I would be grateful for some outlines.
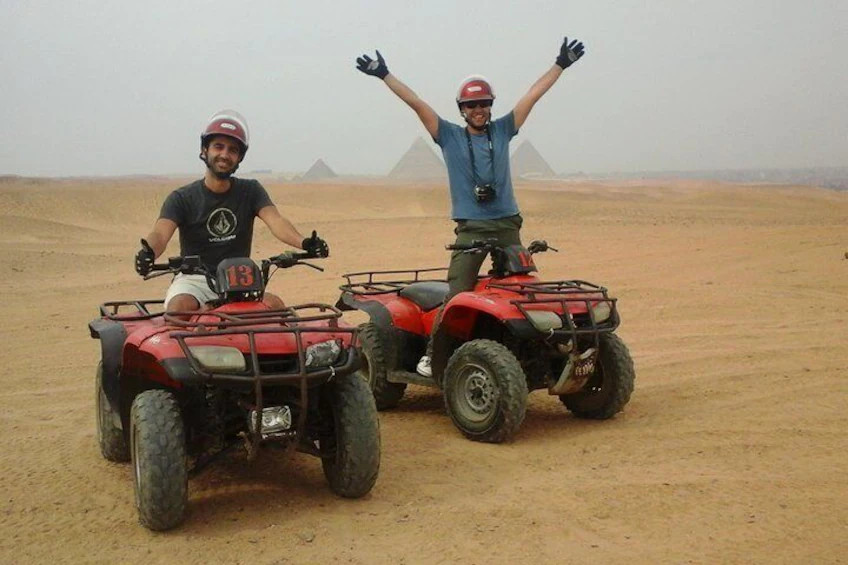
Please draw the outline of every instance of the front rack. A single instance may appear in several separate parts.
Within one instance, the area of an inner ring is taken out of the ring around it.
[[[377,271],[372,271],[349,273],[342,275],[348,282],[340,286],[341,291],[356,295],[373,295],[397,293],[410,284],[418,282],[447,282],[446,274],[448,268],[428,268],[424,269]],[[445,278],[422,278],[428,274],[438,272],[445,273]],[[385,276],[387,280],[381,280]]]
[[[316,303],[307,303],[298,305],[290,306],[280,310],[274,310],[243,312],[202,311],[188,312],[164,312],[164,319],[168,324],[188,329],[193,328],[206,328],[212,325],[220,330],[240,326],[274,324],[293,324],[326,320],[334,332],[338,325],[338,321],[343,315],[339,309],[328,304]],[[185,314],[200,315],[207,319],[203,321],[192,321],[184,319]],[[311,310],[318,312],[311,314],[302,314]],[[218,321],[209,321],[209,317],[218,319]]]
[[[593,335],[597,343],[597,334],[615,331],[619,324],[619,317],[617,311],[617,299],[609,297],[606,288],[586,281],[578,280],[561,280],[557,281],[544,281],[528,283],[492,283],[487,286],[517,293],[523,297],[511,301],[527,320],[531,321],[528,307],[543,304],[558,305],[564,314],[562,318],[565,325],[562,329],[550,331],[552,337],[569,337],[576,340],[579,335]],[[598,323],[592,313],[602,303],[606,303],[611,311],[604,321]],[[571,315],[568,306],[575,303],[583,303],[586,309],[586,315],[579,317]]]
[[[165,313],[166,322],[183,329],[170,332],[169,337],[176,340],[192,369],[211,383],[253,385],[254,393],[254,404],[251,408],[261,414],[264,407],[263,385],[283,385],[298,386],[301,410],[294,430],[297,438],[303,438],[305,433],[308,402],[308,389],[310,384],[326,382],[337,375],[346,375],[359,368],[359,358],[356,349],[357,328],[339,326],[338,321],[342,314],[340,310],[328,304],[310,303],[274,311],[242,313],[204,312],[204,316],[217,318],[219,321],[188,321],[177,318],[175,313]],[[247,336],[251,365],[250,370],[242,374],[213,372],[203,368],[191,351],[187,342],[193,339],[235,335]],[[262,373],[255,337],[261,334],[294,334],[297,351],[297,370],[272,373]],[[310,333],[350,334],[351,338],[340,364],[311,370],[306,367],[306,348],[303,342],[303,334]],[[262,440],[262,422],[259,418],[254,431],[249,434],[250,453],[255,453],[255,448]],[[310,322],[328,320],[328,326],[298,326],[302,322]],[[318,310],[315,314],[301,315],[301,311]]]
[[[489,288],[497,288],[525,295],[531,298],[538,294],[544,294],[548,295],[552,294],[563,295],[574,294],[599,293],[604,300],[608,298],[606,288],[583,280],[560,280],[556,281],[539,281],[527,283],[520,282],[512,283],[493,282],[488,285]]]

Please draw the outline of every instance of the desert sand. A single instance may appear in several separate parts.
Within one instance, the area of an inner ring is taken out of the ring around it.
[[[173,179],[7,180],[0,181],[0,256],[2,260],[2,372],[0,376],[0,563],[81,563],[845,563],[848,550],[848,193],[801,187],[741,186],[703,182],[654,182],[519,184],[525,239],[544,238],[561,251],[538,257],[537,263],[546,278],[579,278],[606,285],[619,300],[622,335],[637,365],[636,391],[622,414],[603,422],[577,420],[543,390],[531,394],[525,423],[511,444],[492,445],[469,442],[452,426],[438,391],[411,386],[399,408],[381,413],[382,467],[375,489],[362,500],[338,499],[327,489],[318,459],[267,450],[251,465],[235,455],[191,480],[188,516],[183,526],[166,533],[152,533],[137,523],[129,466],[104,461],[95,441],[93,381],[100,348],[86,330],[101,301],[163,296],[167,280],[142,281],[133,271],[132,258],[167,193],[181,182]],[[269,288],[290,303],[336,300],[343,271],[446,265],[451,234],[446,189],[435,186],[300,185],[266,182],[277,205],[304,233],[316,228],[332,247],[323,273],[304,268],[278,273]],[[282,250],[261,222],[256,227],[254,257],[267,256]]]

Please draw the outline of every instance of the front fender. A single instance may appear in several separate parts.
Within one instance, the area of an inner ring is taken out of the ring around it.
[[[99,318],[89,322],[89,329],[92,338],[100,340],[101,348],[102,374],[102,387],[112,410],[116,414],[120,414],[120,375],[122,360],[122,353],[127,334],[126,330],[122,324],[114,321]]]
[[[497,295],[477,292],[462,292],[453,297],[445,307],[440,328],[444,328],[446,332],[460,339],[466,340],[471,338],[471,333],[480,314],[485,314],[505,324],[515,321],[525,320],[524,316],[516,306]]]

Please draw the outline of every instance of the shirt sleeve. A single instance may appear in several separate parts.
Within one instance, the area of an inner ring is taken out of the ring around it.
[[[492,122],[492,126],[501,132],[507,135],[510,139],[516,135],[517,135],[518,131],[515,127],[514,113],[511,110],[509,113],[499,118]]]
[[[184,217],[184,210],[183,201],[178,191],[172,191],[164,202],[161,208],[159,216],[160,219],[167,219],[172,221],[178,225],[181,225]]]
[[[253,212],[255,216],[263,207],[274,205],[266,190],[259,181],[254,181],[253,194],[254,207]]]
[[[446,142],[446,135],[449,129],[452,125],[451,123],[445,120],[440,116],[438,118],[438,127],[437,136],[433,138],[434,142],[441,147],[444,147],[444,143]]]

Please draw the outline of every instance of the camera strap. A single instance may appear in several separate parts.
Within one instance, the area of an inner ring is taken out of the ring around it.
[[[472,178],[475,185],[479,186],[482,184],[478,175],[477,174],[471,138],[467,128],[463,128],[467,142],[469,153],[472,172]],[[486,133],[488,141],[488,147],[490,155],[492,170],[492,181],[491,185],[495,186],[495,169],[493,143],[490,130],[488,124],[486,126]]]

